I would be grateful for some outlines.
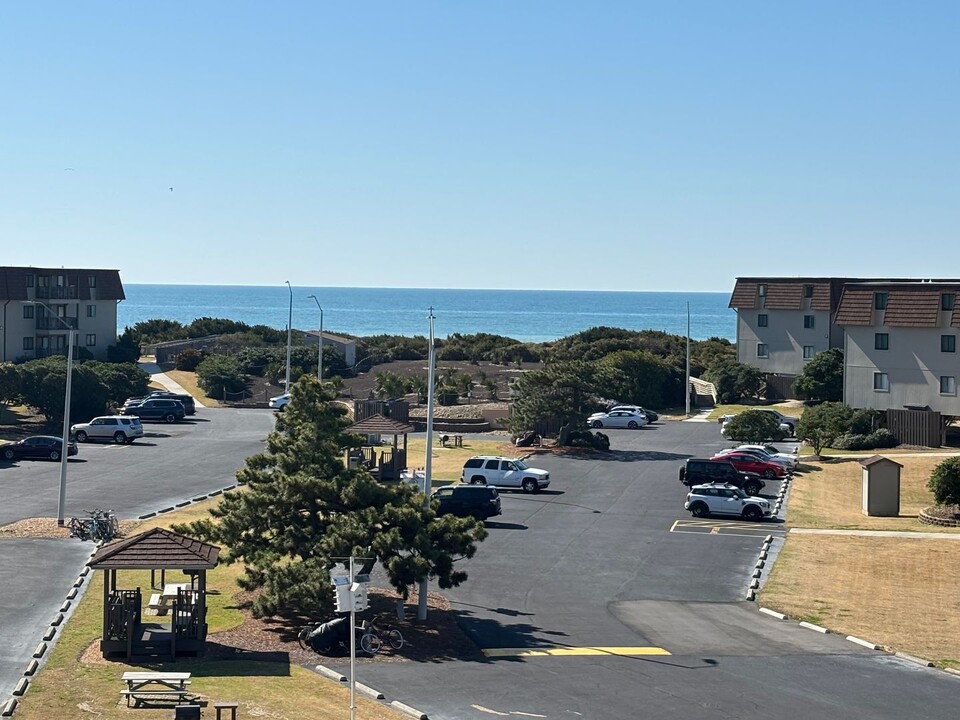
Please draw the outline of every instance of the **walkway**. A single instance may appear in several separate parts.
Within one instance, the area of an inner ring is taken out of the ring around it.
[[[864,530],[825,529],[801,528],[791,528],[788,534],[810,534],[829,535],[875,537],[898,538],[943,539],[960,540],[960,533],[898,531]]]
[[[702,408],[698,409],[692,409],[697,413],[689,418],[684,419],[683,422],[714,422],[714,420],[709,419],[708,416],[713,412],[714,408]]]
[[[157,363],[150,361],[138,361],[138,367],[148,373],[152,382],[159,384],[169,391],[180,394],[190,394],[187,390],[163,372]],[[198,398],[194,397],[195,406],[206,407]]]

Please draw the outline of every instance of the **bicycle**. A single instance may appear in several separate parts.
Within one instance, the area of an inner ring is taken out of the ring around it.
[[[72,517],[70,521],[70,537],[76,537],[82,541],[89,540],[100,540],[109,541],[121,536],[121,532],[118,519],[112,510],[103,511],[98,508],[85,511],[89,517],[85,518]]]
[[[311,649],[317,653],[326,655],[336,648],[345,649],[349,648],[349,617],[338,617],[314,627],[309,626],[302,629],[298,634],[298,642],[303,649]],[[365,620],[362,625],[353,627],[358,637],[358,644],[362,652],[371,656],[380,651],[383,641]]]
[[[88,519],[74,517],[71,518],[69,527],[70,531],[70,537],[75,537],[83,541],[91,539],[91,534]]]
[[[370,621],[369,626],[370,630],[378,636],[382,643],[389,644],[393,650],[399,650],[403,647],[404,639],[399,629],[392,625],[380,622],[381,617],[375,617]]]

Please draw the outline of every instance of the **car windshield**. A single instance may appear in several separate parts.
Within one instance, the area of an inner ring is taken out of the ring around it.
[[[520,460],[513,460],[512,462],[517,470],[524,470],[528,469],[528,465],[527,467],[524,462]]]
[[[737,497],[741,499],[745,499],[749,497],[746,492],[739,488],[733,488],[733,490]]]

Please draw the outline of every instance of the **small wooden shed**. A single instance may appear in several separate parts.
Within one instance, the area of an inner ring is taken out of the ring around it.
[[[378,413],[346,428],[346,432],[365,435],[369,438],[384,435],[393,435],[393,446],[382,451],[378,446],[371,444],[362,446],[356,456],[360,465],[366,468],[381,481],[395,481],[400,479],[400,473],[407,468],[407,434],[416,430],[412,425],[394,420]],[[401,433],[403,437],[402,448],[398,447],[398,437]]]
[[[138,535],[120,540],[100,548],[87,564],[92,570],[104,570],[102,653],[104,658],[119,657],[159,656],[175,660],[180,656],[200,656],[204,652],[207,633],[206,614],[206,572],[217,565],[220,548],[162,528],[154,528]],[[118,573],[125,570],[180,570],[192,577],[188,588],[178,584],[172,588],[168,618],[143,618],[143,602],[140,587],[125,589],[120,587]]]
[[[874,516],[897,517],[900,511],[900,473],[902,465],[886,457],[879,455],[875,455],[861,461],[862,473],[862,510],[865,515]]]

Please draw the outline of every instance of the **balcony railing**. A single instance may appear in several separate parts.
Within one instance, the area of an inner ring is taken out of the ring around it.
[[[35,297],[40,300],[49,299],[77,299],[77,286],[64,286],[66,287],[55,286],[51,287],[37,287],[35,291]]]
[[[78,318],[74,317],[54,317],[49,316],[36,318],[36,330],[67,330],[65,324],[75,330],[78,328]]]

